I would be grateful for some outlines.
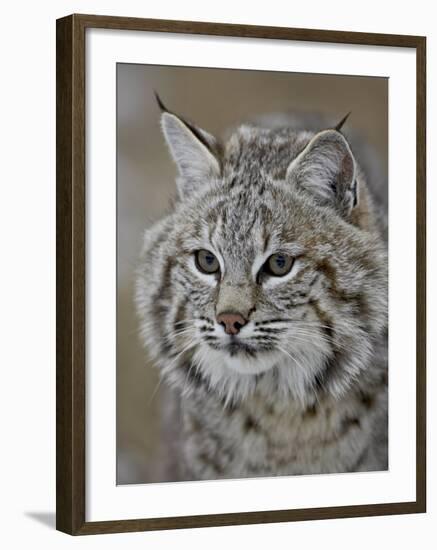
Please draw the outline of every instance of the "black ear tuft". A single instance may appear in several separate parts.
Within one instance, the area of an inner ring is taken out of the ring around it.
[[[334,128],[335,130],[340,132],[343,126],[346,122],[351,113],[351,112],[352,111],[348,112]]]
[[[168,110],[163,103],[161,99],[156,91],[154,91],[154,94],[159,107],[162,113],[166,112],[170,112]]]

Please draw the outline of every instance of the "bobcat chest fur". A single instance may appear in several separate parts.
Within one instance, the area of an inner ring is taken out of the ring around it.
[[[184,404],[184,425],[183,442],[185,467],[181,475],[184,479],[208,479],[341,472],[378,470],[386,466],[387,458],[384,444],[386,436],[384,425],[387,409],[385,379],[381,379],[372,389],[372,396],[357,391],[341,401],[331,398],[325,398],[315,404],[304,409],[293,402],[275,404],[256,394],[239,407],[223,409],[222,404],[206,394]]]

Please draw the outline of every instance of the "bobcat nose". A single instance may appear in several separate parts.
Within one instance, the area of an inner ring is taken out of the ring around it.
[[[226,334],[233,335],[239,334],[240,329],[248,322],[241,314],[232,312],[222,313],[217,316],[217,322],[223,326]]]

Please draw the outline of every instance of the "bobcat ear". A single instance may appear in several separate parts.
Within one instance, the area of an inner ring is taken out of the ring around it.
[[[186,196],[197,189],[196,188],[204,183],[205,179],[213,177],[219,177],[221,171],[218,157],[219,145],[215,138],[210,134],[186,121],[180,117],[164,109],[162,103],[158,98],[160,106],[163,111],[161,117],[161,124],[166,141],[173,159],[177,165],[179,173],[178,184],[179,191],[182,197]]]
[[[347,216],[357,203],[356,163],[349,145],[343,135],[338,130],[325,130],[315,135],[300,154],[291,162],[287,170],[286,177],[287,181],[299,188],[309,192],[315,197],[320,204],[333,206],[343,215]]]

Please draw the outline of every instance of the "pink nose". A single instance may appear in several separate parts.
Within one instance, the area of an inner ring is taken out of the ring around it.
[[[238,334],[240,330],[247,322],[247,321],[242,315],[238,313],[229,312],[227,313],[222,313],[217,316],[217,322],[223,326],[226,333],[230,335],[234,335]]]

